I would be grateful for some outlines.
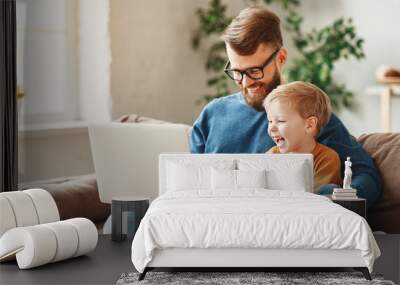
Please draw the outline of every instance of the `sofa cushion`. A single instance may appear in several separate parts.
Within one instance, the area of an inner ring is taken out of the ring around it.
[[[373,134],[362,135],[358,140],[364,148],[373,158],[382,178],[383,186],[382,196],[375,206],[370,209],[367,216],[369,224],[374,231],[383,231],[389,233],[395,233],[400,234],[400,133],[377,133]]]
[[[78,177],[68,178],[46,182],[38,182],[23,186],[23,189],[31,188],[35,187],[45,189],[53,196],[60,214],[60,219],[63,220],[78,217],[82,217],[87,218],[94,222],[104,222],[110,214],[110,205],[100,201],[97,186],[96,178],[94,174],[92,175],[85,175]]]

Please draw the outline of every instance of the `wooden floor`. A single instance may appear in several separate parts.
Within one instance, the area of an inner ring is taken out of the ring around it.
[[[110,235],[101,235],[96,250],[86,256],[76,258],[59,262],[28,270],[19,270],[16,262],[0,263],[0,285],[17,284],[115,284],[122,273],[135,271],[130,258],[131,239],[120,243],[112,242]],[[382,257],[377,260],[374,267],[374,273],[380,273],[384,275],[385,279],[391,280],[398,284],[400,283],[400,235],[376,235],[376,239],[382,252]]]
[[[374,235],[379,247],[381,251],[381,257],[376,260],[373,271],[384,275],[385,279],[392,280],[395,284],[400,284],[400,234],[391,234],[389,235]]]

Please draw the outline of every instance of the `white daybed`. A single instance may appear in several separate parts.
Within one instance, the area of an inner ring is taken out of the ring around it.
[[[137,270],[141,273],[139,280],[143,279],[147,271],[157,267],[235,267],[239,268],[252,267],[352,267],[362,271],[365,277],[369,280],[374,260],[381,254],[366,220],[358,215],[332,202],[328,198],[310,193],[313,187],[313,162],[311,154],[281,155],[251,154],[161,154],[159,162],[159,186],[160,196],[154,200],[142,221],[132,243],[132,261]]]

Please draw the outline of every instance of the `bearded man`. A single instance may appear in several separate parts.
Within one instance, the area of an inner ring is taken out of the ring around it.
[[[270,10],[260,7],[252,7],[242,10],[226,29],[222,37],[225,43],[229,60],[224,71],[240,88],[240,92],[213,100],[205,106],[198,118],[194,123],[191,138],[191,153],[264,153],[276,144],[268,135],[268,119],[263,107],[263,101],[273,89],[282,83],[282,69],[287,60],[288,52],[283,46],[279,17]],[[328,123],[320,132],[317,141],[335,150],[341,159],[342,167],[347,157],[351,157],[353,173],[352,187],[358,190],[358,196],[366,198],[368,207],[372,206],[378,199],[381,193],[381,180],[372,159],[351,135],[337,116],[333,113]],[[330,194],[336,185],[323,185],[320,189],[320,194]]]

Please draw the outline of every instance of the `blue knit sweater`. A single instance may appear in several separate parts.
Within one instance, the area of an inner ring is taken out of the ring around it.
[[[251,108],[245,101],[240,92],[232,95],[213,100],[203,110],[194,124],[191,139],[191,149],[192,153],[264,153],[276,144],[269,136],[267,132],[268,126],[268,120],[265,112],[258,112]],[[355,139],[349,133],[337,116],[332,114],[329,122],[320,132],[318,139],[319,142],[332,148],[338,153],[341,160],[343,171],[345,158],[351,156],[353,173],[352,180],[352,187],[358,189],[358,196],[366,198],[368,207],[372,206],[378,199],[381,193],[381,180],[376,168],[372,159]],[[336,185],[327,185],[321,188],[320,194],[330,194]]]

